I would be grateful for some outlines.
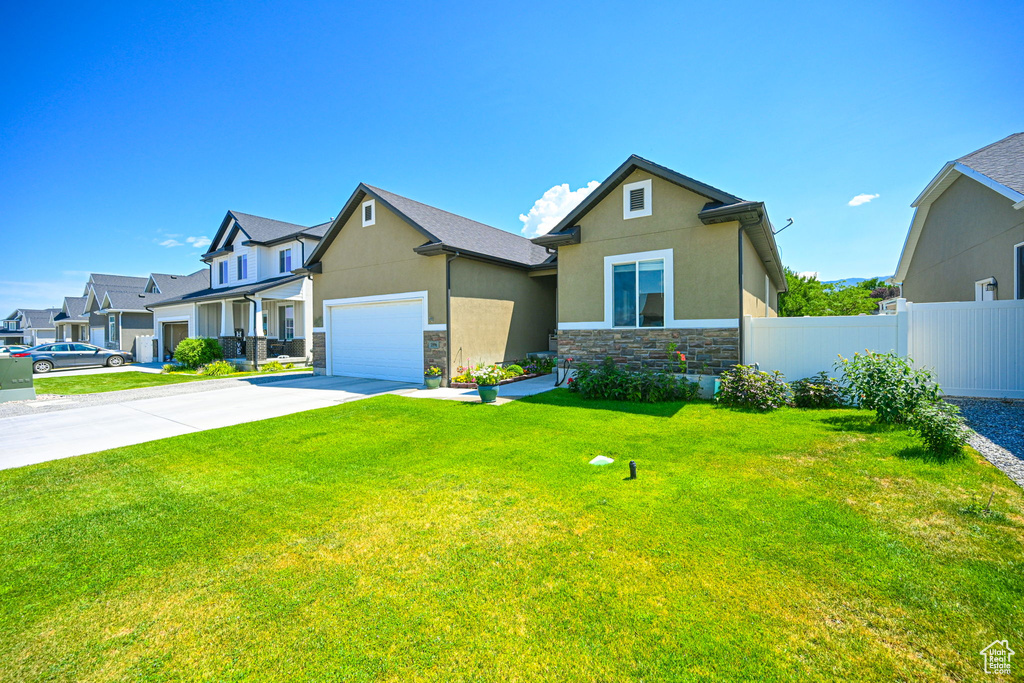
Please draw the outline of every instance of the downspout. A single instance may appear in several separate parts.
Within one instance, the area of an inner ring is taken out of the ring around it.
[[[257,324],[261,324],[262,321],[256,321],[256,310],[255,301],[245,294],[241,297],[251,303],[253,326],[253,338],[254,342],[258,338],[257,331]],[[259,369],[258,354],[258,346],[254,346],[253,351],[253,360],[254,368],[257,372]]]
[[[448,376],[448,385],[450,386],[452,379],[452,336],[451,313],[451,264],[455,259],[459,257],[459,253],[456,249],[455,254],[446,256],[446,364]]]
[[[737,353],[739,362],[742,366],[744,359],[744,275],[743,239],[744,229],[743,222],[741,222],[737,232],[738,244],[738,284],[739,288],[738,299],[738,346]]]

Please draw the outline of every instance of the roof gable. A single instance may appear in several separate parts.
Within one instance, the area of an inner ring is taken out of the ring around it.
[[[519,267],[530,268],[547,262],[551,257],[545,249],[518,235],[422,203],[361,182],[307,260],[306,267],[317,264],[338,234],[367,197],[380,202],[390,211],[423,235],[426,242],[415,251],[425,255],[447,252],[456,252]]]
[[[553,228],[549,234],[561,232],[576,225],[581,218],[616,189],[630,174],[639,169],[705,197],[714,205],[729,205],[744,202],[741,198],[701,182],[638,156],[633,154],[624,162],[574,209]]]

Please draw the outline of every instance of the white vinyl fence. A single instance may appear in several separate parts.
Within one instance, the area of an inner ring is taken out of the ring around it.
[[[744,330],[744,357],[748,363],[757,363],[762,370],[780,370],[790,382],[824,370],[835,377],[835,363],[840,355],[847,357],[866,350],[885,352],[892,351],[911,358],[916,366],[931,368],[945,393],[952,396],[1024,398],[1024,301],[955,302],[916,304],[899,300],[895,314],[885,315],[785,318],[746,318]]]

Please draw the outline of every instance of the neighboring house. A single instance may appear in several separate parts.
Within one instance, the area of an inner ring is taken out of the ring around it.
[[[226,357],[238,363],[255,364],[270,358],[281,358],[287,362],[306,363],[312,355],[308,340],[312,325],[312,284],[307,276],[293,273],[321,239],[331,223],[307,227],[232,211],[228,211],[202,261],[209,265],[203,272],[206,279],[203,288],[162,300],[149,306],[154,313],[154,324],[162,357],[169,357],[180,340],[189,337],[219,338]]]
[[[86,342],[90,341],[89,326],[90,316],[86,313],[85,308],[88,296],[79,297],[65,297],[61,309],[53,318],[55,326],[56,341],[81,341]]]
[[[915,212],[894,279],[902,285],[903,297],[914,302],[931,302],[1024,299],[1024,133],[1017,133],[945,165],[913,203]]]
[[[422,382],[425,367],[438,366],[446,377],[457,366],[524,358],[529,352],[548,351],[548,337],[555,324],[555,268],[552,254],[523,237],[360,183],[307,261],[305,272],[312,276],[315,316],[313,363],[316,373]]]
[[[100,347],[134,352],[134,336],[130,341],[130,347],[125,348],[121,346],[122,340],[120,332],[118,311],[106,312],[103,308],[104,295],[108,292],[119,292],[142,293],[149,279],[142,277],[92,273],[87,281],[83,294],[86,299],[84,306],[84,314],[89,318],[89,342]]]
[[[786,288],[783,268],[764,203],[748,201],[633,155],[547,234],[534,239],[534,243],[557,251],[558,307],[558,357],[597,363],[610,356],[632,369],[673,366],[676,361],[666,350],[672,342],[686,355],[690,371],[700,371],[705,365],[716,373],[742,360],[742,317],[776,316],[777,294]]]
[[[55,340],[55,329],[53,317],[59,313],[61,309],[55,308],[47,309],[17,309],[1,322],[0,341],[5,344],[21,344],[33,346]]]

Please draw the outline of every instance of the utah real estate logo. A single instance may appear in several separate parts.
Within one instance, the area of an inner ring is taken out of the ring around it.
[[[985,674],[1010,674],[1011,670],[1010,657],[1016,653],[1008,646],[1008,640],[998,640],[993,642],[980,652],[984,659]]]

